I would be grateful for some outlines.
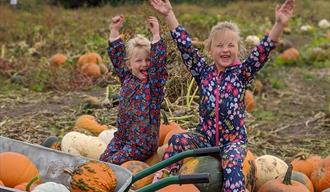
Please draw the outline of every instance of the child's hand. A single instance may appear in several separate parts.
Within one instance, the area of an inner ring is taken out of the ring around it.
[[[169,14],[172,9],[172,7],[169,0],[149,0],[150,4],[152,5],[154,9],[163,15],[166,16]]]
[[[121,16],[116,16],[112,17],[112,21],[110,27],[111,30],[114,30],[119,31],[121,28],[123,24],[124,20],[124,16],[120,15]]]
[[[293,13],[295,5],[295,0],[287,0],[281,5],[277,5],[276,8],[275,17],[276,15],[276,23],[280,24],[284,26],[286,26],[290,17],[294,14]]]
[[[157,36],[158,34],[158,37],[160,32],[159,27],[159,23],[156,17],[150,16],[149,15],[148,22],[148,27],[151,32],[154,35],[152,36]]]

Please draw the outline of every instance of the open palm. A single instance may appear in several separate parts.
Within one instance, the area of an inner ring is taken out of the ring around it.
[[[293,14],[293,12],[295,5],[295,0],[287,0],[281,5],[276,7],[276,22],[281,24],[285,25],[289,22],[288,21]]]
[[[160,13],[164,15],[168,15],[168,14],[172,9],[172,7],[169,1],[170,0],[149,0],[150,4],[152,5],[154,9],[158,11]]]

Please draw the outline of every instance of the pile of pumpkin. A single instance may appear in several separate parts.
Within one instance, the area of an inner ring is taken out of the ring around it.
[[[97,78],[104,74],[108,72],[108,68],[107,67],[102,61],[102,57],[98,54],[94,52],[87,52],[79,57],[78,62],[78,71],[90,77],[94,77]],[[55,67],[59,67],[63,65],[64,65],[67,60],[67,57],[63,54],[59,53],[54,55],[50,58],[50,64]]]
[[[41,192],[69,192],[68,188],[64,185],[53,182],[49,182],[41,183],[39,171],[36,165],[26,156],[22,154],[15,152],[2,152],[0,155],[0,186],[4,186],[24,191]],[[116,188],[117,182],[116,175],[108,165],[97,161],[90,161],[80,165],[72,171],[68,169],[67,172],[71,175],[70,190],[72,192],[77,192],[84,191],[88,192],[103,191],[107,191],[112,192]]]

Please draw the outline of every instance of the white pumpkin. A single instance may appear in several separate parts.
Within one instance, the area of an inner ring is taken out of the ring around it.
[[[257,36],[253,35],[248,35],[250,36],[247,36],[245,40],[246,42],[247,43],[251,45],[255,45],[254,46],[259,44],[260,40]]]
[[[114,133],[118,130],[115,128],[114,129],[110,129],[102,131],[98,136],[101,140],[102,140],[107,144],[109,144],[113,137],[114,137]]]
[[[328,20],[324,19],[323,19],[319,21],[318,26],[323,29],[326,29],[330,27],[330,24]]]
[[[35,187],[32,191],[33,192],[70,192],[64,185],[53,182],[45,182],[47,183],[43,183]]]
[[[265,183],[270,180],[274,179],[280,176],[284,176],[288,168],[288,165],[282,160],[274,156],[270,155],[264,155],[259,157],[255,160],[256,172],[256,186],[257,190]]]
[[[73,155],[78,155],[88,157],[94,159],[98,159],[99,156],[103,153],[107,146],[105,142],[99,138],[97,137],[92,136],[88,136],[82,133],[76,132],[68,132],[63,138],[61,144],[61,150],[64,152],[69,153]]]
[[[304,25],[302,26],[301,26],[300,30],[303,32],[307,32],[312,30],[314,28],[312,26],[308,25]]]

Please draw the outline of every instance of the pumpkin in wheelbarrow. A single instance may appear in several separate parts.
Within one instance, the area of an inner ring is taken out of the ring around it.
[[[216,192],[221,191],[222,187],[222,173],[221,162],[217,159],[211,156],[205,156],[203,157],[199,157],[193,158],[189,160],[183,164],[179,171],[179,174],[183,175],[201,173],[209,173],[210,175],[209,179],[209,183],[195,184],[196,187],[202,192]]]
[[[103,163],[96,161],[90,161],[85,163],[84,163],[79,166],[74,170],[73,171],[68,169],[66,169],[66,173],[67,171],[71,176],[71,183],[70,181],[71,188],[70,192],[82,192],[80,191],[89,192],[112,192],[116,189],[117,181],[116,176],[111,167],[104,163]]]
[[[129,170],[134,175],[139,172],[147,168],[149,168],[149,166],[147,163],[140,161],[134,160],[130,160],[132,161],[128,161],[122,164],[121,163],[121,167],[125,167],[124,168]],[[154,175],[155,174],[151,174],[139,180],[132,184],[131,189],[136,190],[150,184],[152,182]]]

